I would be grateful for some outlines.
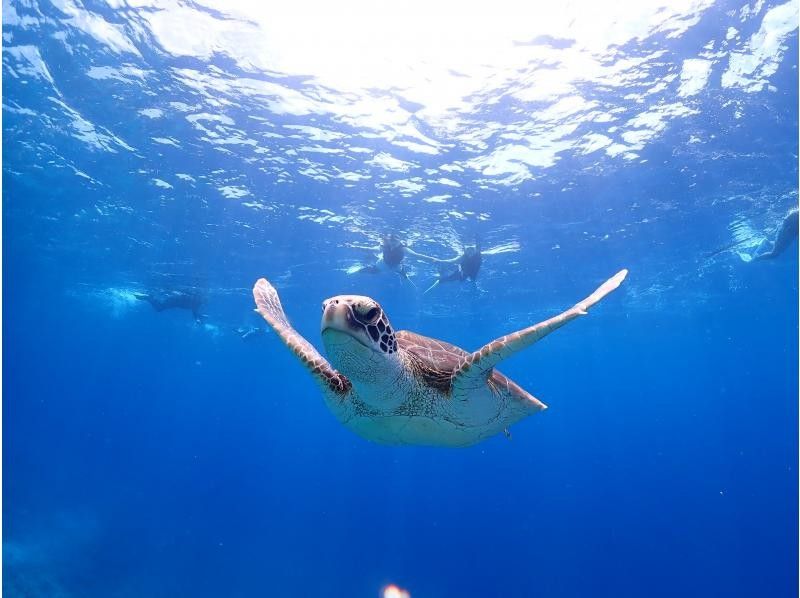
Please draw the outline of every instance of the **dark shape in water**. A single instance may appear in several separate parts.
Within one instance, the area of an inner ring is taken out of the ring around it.
[[[393,234],[385,236],[382,243],[382,258],[389,268],[396,268],[400,266],[405,254],[405,247],[398,237]]]
[[[746,261],[776,258],[784,252],[798,236],[798,207],[793,207],[786,215],[777,231],[774,241],[770,242],[765,240],[761,244],[756,250],[754,255],[750,255],[750,259],[742,258]],[[709,253],[705,254],[705,258],[712,258],[722,253],[740,247],[751,239],[737,239]],[[764,248],[772,247],[768,250]]]
[[[790,246],[792,242],[798,238],[798,226],[800,219],[797,206],[790,210],[784,218],[777,232],[775,239],[772,243],[772,248],[768,251],[757,254],[753,259],[770,259],[778,257]]]
[[[451,282],[476,281],[482,264],[482,254],[479,240],[476,238],[474,245],[465,248],[464,252],[458,257],[447,260],[437,260],[438,263],[446,265],[440,269],[438,279],[425,292],[429,292],[443,282]]]
[[[382,266],[398,274],[405,280],[411,281],[403,265],[403,261],[406,255],[411,256],[424,261],[435,262],[435,258],[420,254],[409,248],[394,234],[391,233],[383,237],[381,247],[381,257],[376,263],[363,266],[356,272],[375,274],[381,272]]]
[[[203,316],[200,310],[206,302],[205,296],[195,289],[188,290],[175,290],[157,293],[135,293],[137,299],[147,302],[158,312],[170,309],[184,309],[190,311],[197,323],[201,323]]]

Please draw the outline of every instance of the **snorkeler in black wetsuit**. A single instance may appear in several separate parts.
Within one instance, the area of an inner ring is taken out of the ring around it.
[[[200,311],[205,302],[205,297],[197,291],[192,289],[187,291],[174,290],[158,294],[142,293],[135,293],[137,299],[147,302],[158,312],[170,309],[183,309],[191,311],[196,323],[202,323],[203,314]]]
[[[464,252],[458,257],[447,260],[435,260],[441,264],[447,264],[444,268],[440,270],[439,278],[425,292],[426,294],[443,282],[459,282],[468,281],[475,282],[482,264],[482,255],[479,241],[476,239],[475,244],[465,248]]]
[[[772,243],[771,250],[756,254],[753,259],[759,260],[776,258],[784,252],[798,236],[798,225],[800,221],[800,216],[797,207],[793,207],[784,218],[777,232],[775,239]]]
[[[397,273],[404,279],[411,282],[403,264],[403,261],[406,255],[412,256],[419,259],[430,261],[434,261],[433,258],[420,254],[405,246],[395,234],[391,233],[383,237],[381,245],[381,253],[380,257],[376,263],[363,266],[355,271],[359,273],[371,273],[373,274],[381,272],[384,268]]]
[[[744,262],[777,258],[798,238],[798,226],[799,222],[798,207],[792,207],[784,217],[775,235],[774,241],[763,240],[753,253],[736,251],[741,246],[751,240],[749,235],[743,239],[738,239],[705,255],[704,258],[711,258],[727,251],[735,251]]]
[[[405,255],[405,247],[398,237],[393,234],[390,234],[384,237],[382,245],[382,261],[391,269],[396,270],[400,268]]]

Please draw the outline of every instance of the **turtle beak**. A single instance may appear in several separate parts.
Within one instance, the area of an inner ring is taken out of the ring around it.
[[[322,303],[321,333],[330,328],[341,330],[347,330],[347,316],[349,311],[349,307],[345,302],[341,301],[337,298],[331,298]]]

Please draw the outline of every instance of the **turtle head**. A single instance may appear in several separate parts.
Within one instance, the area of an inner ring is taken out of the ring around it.
[[[326,299],[322,305],[321,332],[326,351],[334,366],[347,376],[354,379],[374,379],[382,367],[396,362],[398,346],[394,331],[382,307],[374,300],[368,297],[352,295],[342,295]]]

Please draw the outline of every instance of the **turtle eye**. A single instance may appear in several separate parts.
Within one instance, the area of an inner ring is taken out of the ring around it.
[[[373,307],[364,312],[360,311],[362,310],[357,310],[358,315],[358,319],[363,322],[371,324],[376,320],[380,312],[379,307]]]

